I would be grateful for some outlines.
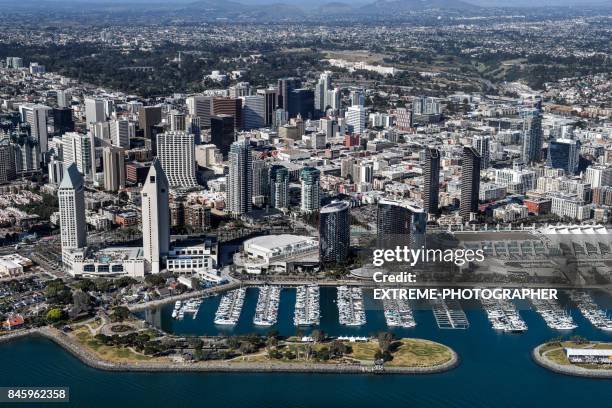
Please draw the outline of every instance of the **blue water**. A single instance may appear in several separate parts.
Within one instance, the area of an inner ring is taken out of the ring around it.
[[[220,406],[225,407],[373,407],[388,406],[411,407],[511,407],[542,406],[568,407],[611,406],[609,399],[612,380],[593,380],[558,375],[541,368],[531,361],[530,352],[533,347],[560,334],[546,327],[541,317],[534,310],[520,310],[530,329],[525,334],[504,334],[493,331],[483,310],[466,303],[465,308],[471,326],[466,330],[439,330],[430,310],[425,308],[414,311],[418,327],[408,330],[396,330],[396,335],[428,338],[453,347],[461,356],[461,366],[447,373],[419,376],[266,374],[156,373],[110,373],[89,368],[46,339],[26,339],[0,346],[0,385],[41,386],[70,386],[72,406],[95,407],[151,406],[182,407]],[[348,329],[338,325],[334,289],[323,290],[321,297],[322,313],[321,329],[330,334],[367,334],[386,329],[382,312],[373,300],[368,300],[367,325],[357,329]],[[211,323],[219,298],[209,298],[203,304],[197,320],[187,318],[180,322],[170,319],[171,305],[147,317],[175,333],[213,334],[223,331]],[[283,290],[277,330],[284,334],[296,333],[292,324],[294,290]],[[248,291],[241,319],[233,331],[238,334],[257,331],[251,324],[258,291],[252,288]],[[571,314],[580,327],[564,336],[578,334],[592,339],[612,341],[612,334],[597,330],[574,309]],[[609,308],[610,298],[600,293],[595,296],[599,302]]]

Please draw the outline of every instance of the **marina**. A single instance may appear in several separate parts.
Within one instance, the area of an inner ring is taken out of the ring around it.
[[[483,307],[494,330],[500,330],[504,332],[521,333],[527,330],[527,325],[520,315],[515,305],[510,301],[489,299],[491,300],[481,300]]]
[[[184,302],[179,300],[175,302],[175,306],[171,316],[175,319],[182,320],[186,314],[191,314],[193,319],[196,319],[199,311],[200,306],[202,303],[202,299],[191,299]]]
[[[385,299],[383,302],[384,313],[387,326],[392,327],[411,328],[416,326],[412,310],[407,300],[399,299]]]
[[[532,299],[531,301],[537,311],[542,317],[551,329],[560,330],[573,330],[577,327],[570,313],[563,309],[559,303],[552,300]]]
[[[363,292],[361,288],[356,287],[341,286],[337,288],[337,303],[339,314],[339,322],[341,325],[352,326],[363,326],[366,322],[366,318],[363,300]]]
[[[306,286],[299,286],[296,290],[296,296],[294,316],[294,326],[312,326],[319,325],[320,321],[320,291],[318,285],[310,285]]]
[[[599,307],[588,293],[583,291],[570,291],[570,298],[576,305],[576,306],[583,316],[596,328],[606,331],[612,331],[612,319],[609,317],[607,312],[599,308]]]
[[[215,315],[214,323],[218,325],[235,325],[240,317],[246,293],[246,288],[240,288],[228,292],[222,296],[219,306]]]
[[[436,321],[440,329],[467,329],[469,326],[469,322],[459,302],[455,301],[445,301],[440,300],[432,302],[433,313]]]
[[[254,318],[253,323],[258,326],[273,326],[277,321],[279,303],[281,290],[281,286],[264,286],[259,288],[259,295]]]

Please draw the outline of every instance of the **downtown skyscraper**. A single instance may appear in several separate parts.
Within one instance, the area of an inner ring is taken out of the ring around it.
[[[313,167],[305,167],[300,171],[301,187],[301,210],[305,212],[312,212],[317,211],[320,207],[320,171]]]
[[[183,131],[172,131],[163,133],[158,135],[157,146],[157,150],[159,159],[169,182],[170,187],[176,188],[181,187],[194,187],[198,185],[195,174],[195,148],[194,135]]]
[[[472,214],[478,213],[478,207],[480,180],[481,157],[474,147],[464,145],[462,159],[461,182],[460,215],[464,221],[470,221]]]
[[[344,201],[335,201],[321,208],[319,222],[319,255],[321,262],[335,263],[340,264],[347,262],[350,251],[350,205]]]
[[[59,186],[58,191],[59,213],[61,244],[62,251],[84,248],[87,243],[86,232],[85,202],[84,191],[84,182],[82,174],[78,170],[77,165],[73,162],[66,167],[62,181]]]
[[[525,164],[538,163],[541,159],[541,154],[543,141],[542,126],[542,117],[539,109],[534,108],[520,110],[520,116],[523,122],[522,129],[522,135],[523,139],[522,144],[522,159]]]
[[[438,150],[434,148],[425,148],[425,163],[423,171],[424,183],[423,203],[425,214],[438,214],[439,198],[439,188],[440,166],[440,154]]]
[[[231,144],[228,156],[229,164],[229,170],[227,184],[227,210],[232,216],[236,217],[247,213],[252,210],[252,186],[253,182],[252,171],[252,154],[249,139],[244,139]]]
[[[170,243],[170,221],[169,198],[169,183],[159,160],[155,159],[150,168],[145,182],[141,191],[142,209],[142,220],[143,250],[145,261],[145,270],[149,273],[159,273],[162,269],[163,257],[168,254]]]

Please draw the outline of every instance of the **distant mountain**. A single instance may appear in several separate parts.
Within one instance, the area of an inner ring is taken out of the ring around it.
[[[362,6],[360,10],[367,11],[376,11],[380,13],[389,14],[401,13],[413,11],[418,11],[430,9],[438,9],[471,10],[479,7],[476,5],[459,0],[378,0],[373,3]]]
[[[342,2],[331,2],[324,4],[320,5],[317,9],[318,13],[323,14],[337,14],[350,13],[354,11],[354,7],[350,4]]]

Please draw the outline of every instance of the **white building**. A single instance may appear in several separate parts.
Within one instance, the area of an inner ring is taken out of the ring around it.
[[[104,122],[106,120],[105,107],[105,101],[101,99],[91,98],[85,98],[85,110],[86,122],[88,125],[94,123]]]
[[[170,187],[174,188],[185,187],[194,187],[198,185],[195,175],[195,148],[194,135],[181,131],[171,132],[163,133],[157,136],[157,153],[159,160],[168,180]]]
[[[347,110],[346,115],[346,123],[348,127],[350,132],[356,134],[361,134],[365,131],[366,127],[366,111],[363,106],[357,105],[359,106],[350,106]]]
[[[31,136],[37,140],[40,147],[41,153],[46,153],[48,149],[48,117],[52,109],[48,106],[37,104],[24,104],[19,107],[22,122],[27,122],[30,126]]]
[[[63,253],[68,250],[83,248],[86,246],[86,227],[85,210],[84,187],[83,178],[77,168],[76,164],[72,163],[66,169],[61,183],[58,189],[58,194],[60,218],[61,248]]]
[[[115,146],[127,149],[131,148],[130,147],[130,139],[131,133],[134,133],[135,126],[127,120],[121,119],[119,120],[115,120],[110,122],[110,135],[111,143]]]
[[[612,167],[602,166],[589,166],[586,170],[585,178],[585,182],[591,185],[591,188],[597,188],[605,186],[612,186]]]
[[[169,204],[169,198],[168,194],[169,184],[158,158],[152,164],[141,192],[142,198],[142,221],[143,247],[144,257],[146,261],[146,272],[159,273],[162,268],[162,259],[168,254],[170,241]]]
[[[72,163],[75,163],[79,172],[88,180],[93,180],[94,174],[94,161],[95,157],[94,148],[95,148],[92,135],[87,135],[74,132],[67,132],[62,137],[62,156],[65,169]]]
[[[264,272],[286,272],[292,263],[298,262],[303,262],[307,264],[313,262],[319,263],[318,254],[318,242],[317,238],[285,234],[280,235],[271,235],[258,237],[250,239],[244,242],[244,250],[242,254],[238,254],[235,258],[239,267],[243,266],[248,273],[257,274]]]
[[[590,219],[592,206],[590,205],[586,205],[576,194],[567,194],[559,193],[552,196],[552,204],[551,213],[559,216],[560,217],[565,217],[581,221],[582,220]]]

